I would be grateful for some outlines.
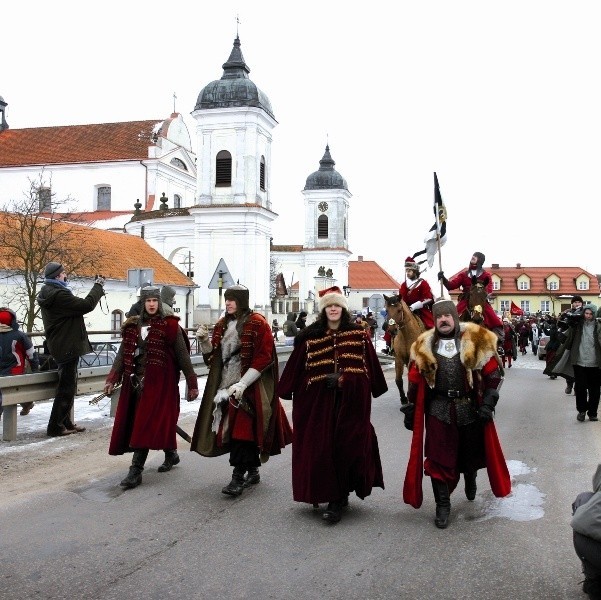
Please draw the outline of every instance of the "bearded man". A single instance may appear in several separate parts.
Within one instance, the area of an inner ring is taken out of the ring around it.
[[[405,266],[406,281],[402,283],[399,289],[399,295],[409,307],[412,312],[422,320],[426,329],[431,329],[434,325],[431,306],[434,300],[430,286],[427,281],[421,278],[419,266],[413,257],[406,257]]]
[[[468,500],[473,501],[477,491],[476,478],[477,470],[486,467],[494,496],[501,497],[508,495],[511,490],[509,474],[493,421],[493,417],[503,377],[503,370],[496,349],[496,335],[474,323],[459,323],[457,309],[451,300],[441,299],[432,304],[435,328],[421,334],[412,347],[408,378],[409,384],[408,396],[409,404],[401,408],[405,415],[405,427],[413,431],[410,456],[404,484],[403,495],[404,502],[418,508],[422,505],[422,474],[430,475],[436,506],[435,526],[443,529],[448,526],[451,506],[450,496],[459,482],[460,474],[464,473],[465,493]],[[425,432],[425,453],[423,442]]]

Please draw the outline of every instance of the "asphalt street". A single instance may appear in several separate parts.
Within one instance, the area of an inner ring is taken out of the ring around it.
[[[390,391],[373,402],[372,420],[378,436],[386,489],[377,489],[364,502],[353,496],[341,522],[333,526],[322,521],[320,511],[291,500],[290,446],[261,468],[261,482],[236,499],[220,493],[232,473],[226,458],[204,459],[180,446],[181,463],[169,473],[156,473],[163,456],[151,453],[141,487],[125,492],[118,487],[126,462],[115,458],[104,475],[75,488],[47,490],[44,485],[15,500],[5,488],[0,509],[0,598],[131,599],[202,598],[251,599],[475,599],[582,599],[580,566],[572,545],[570,522],[572,499],[589,487],[601,453],[601,422],[577,423],[574,397],[565,394],[563,379],[553,381],[542,374],[543,363],[529,353],[507,370],[496,415],[497,429],[512,476],[512,494],[506,499],[493,498],[485,471],[479,473],[477,500],[468,502],[460,486],[453,494],[451,524],[445,531],[433,526],[434,502],[427,477],[424,481],[424,504],[418,511],[402,502],[402,488],[411,435],[403,426],[392,368],[386,370]],[[0,443],[0,452],[23,452],[23,444]],[[104,437],[100,451],[105,453],[111,426],[97,426]],[[67,453],[76,436],[69,436],[55,451]],[[187,415],[184,423],[190,431],[195,415]]]

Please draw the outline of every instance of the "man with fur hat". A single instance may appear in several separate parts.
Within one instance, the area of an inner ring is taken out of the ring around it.
[[[82,299],[75,296],[67,285],[67,275],[64,266],[57,262],[50,262],[45,268],[44,283],[37,297],[37,301],[40,307],[47,343],[50,353],[58,365],[58,384],[47,428],[47,435],[52,437],[68,435],[85,431],[85,427],[74,424],[70,419],[76,391],[78,363],[80,357],[92,351],[87,334],[83,315],[90,313],[96,306],[104,294],[104,278],[99,276],[87,296]]]
[[[211,340],[206,325],[201,325],[196,333],[206,363],[210,368],[190,448],[205,457],[213,457],[228,453],[233,472],[231,480],[221,491],[226,495],[239,496],[245,488],[260,482],[259,466],[291,442],[292,433],[283,407],[276,393],[278,377],[278,361],[271,329],[264,317],[249,309],[249,289],[241,285],[235,285],[224,290],[225,315],[216,322]]]
[[[319,292],[319,317],[295,338],[294,349],[287,362],[278,386],[279,397],[293,400],[293,422],[292,483],[294,501],[314,504],[329,503],[322,516],[326,522],[335,523],[341,519],[342,511],[348,504],[349,493],[354,491],[361,500],[371,493],[373,487],[385,488],[376,434],[370,420],[372,394],[375,398],[387,391],[386,382],[368,331],[351,322],[347,300],[337,286]]]
[[[461,272],[450,279],[446,278],[443,271],[438,272],[438,278],[449,291],[461,288],[462,292],[457,305],[457,311],[460,316],[468,309],[468,303],[471,287],[474,283],[479,282],[483,285],[486,290],[487,294],[491,294],[493,290],[493,286],[491,274],[482,267],[485,261],[485,255],[480,252],[475,252],[471,258],[467,271]],[[484,325],[496,334],[499,340],[499,351],[501,351],[502,345],[504,339],[503,324],[501,320],[488,301],[482,306]]]
[[[420,272],[419,265],[413,257],[407,257],[405,261],[405,269],[406,281],[402,283],[399,289],[399,295],[409,307],[412,312],[422,320],[426,329],[431,329],[434,325],[431,308],[434,299],[429,283],[419,276]]]
[[[405,415],[405,426],[413,431],[410,456],[404,484],[403,495],[404,502],[418,508],[422,505],[422,474],[430,475],[436,504],[435,524],[439,529],[448,527],[451,506],[450,495],[459,482],[460,474],[464,473],[465,493],[468,500],[474,500],[477,491],[476,476],[478,469],[487,468],[492,491],[497,498],[509,495],[511,488],[509,475],[493,421],[493,416],[503,377],[503,370],[496,350],[497,340],[493,333],[471,322],[460,323],[455,305],[451,300],[441,299],[432,304],[435,328],[421,334],[412,347],[408,378],[409,384],[409,404],[401,408]]]
[[[197,379],[189,355],[190,345],[187,337],[179,324],[179,318],[164,313],[161,302],[160,289],[156,286],[148,286],[141,289],[142,313],[127,319],[122,328],[123,340],[105,384],[104,392],[110,395],[116,385],[122,383],[108,454],[119,455],[133,451],[133,456],[128,475],[119,484],[127,490],[138,486],[142,480],[142,473],[149,450],[164,450],[165,458],[158,471],[164,473],[180,462],[176,441],[176,429],[180,408],[180,396],[179,392],[180,370],[184,373],[188,389],[188,401],[194,400],[199,395]]]

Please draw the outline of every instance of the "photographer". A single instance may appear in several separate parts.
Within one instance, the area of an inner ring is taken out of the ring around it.
[[[601,326],[594,317],[598,308],[590,303],[583,307],[579,307],[562,315],[562,320],[567,326],[567,330],[560,334],[560,339],[563,343],[557,353],[555,361],[551,369],[552,372],[567,377],[573,377],[576,398],[577,420],[582,423],[588,413],[589,420],[598,421],[597,413],[601,392]]]
[[[574,295],[571,300],[571,308],[560,314],[557,322],[558,338],[561,344],[565,341],[565,332],[569,329],[570,324],[574,325],[582,315],[583,300],[580,295]],[[572,393],[575,378],[566,376],[566,384],[565,393],[569,395]]]

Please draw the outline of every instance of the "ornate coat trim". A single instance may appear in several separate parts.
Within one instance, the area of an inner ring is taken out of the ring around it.
[[[460,359],[467,372],[467,379],[469,386],[473,387],[473,370],[480,370],[489,362],[491,358],[496,357],[497,363],[502,365],[497,353],[497,336],[489,330],[476,324],[467,322],[460,324],[459,343]],[[412,345],[409,358],[414,361],[420,373],[426,380],[430,388],[434,388],[438,363],[433,348],[435,333],[433,329],[422,333]]]

